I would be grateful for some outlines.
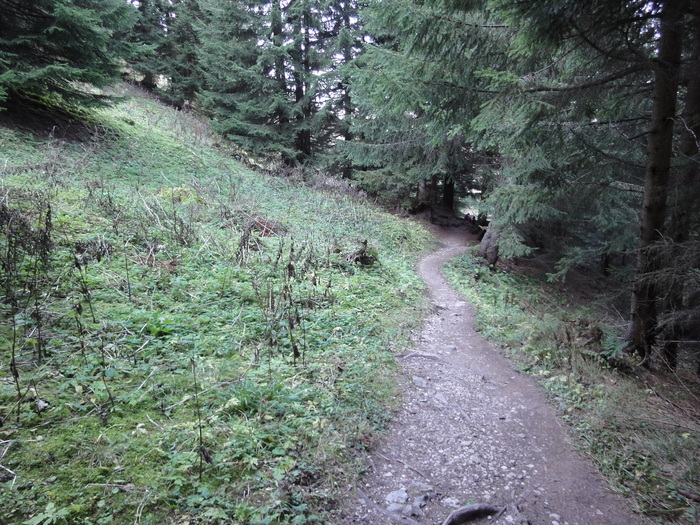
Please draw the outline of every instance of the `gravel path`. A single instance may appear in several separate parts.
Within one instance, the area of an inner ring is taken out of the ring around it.
[[[337,524],[375,525],[396,523],[441,525],[455,509],[470,504],[486,504],[498,510],[496,514],[467,522],[474,523],[552,525],[615,525],[647,523],[631,512],[623,499],[611,493],[590,462],[575,453],[563,427],[538,386],[528,377],[520,373],[474,330],[472,308],[445,282],[440,269],[444,262],[464,251],[471,236],[462,231],[453,230],[440,232],[441,248],[424,259],[420,265],[420,272],[428,287],[435,310],[416,339],[414,348],[405,350],[401,358],[400,391],[403,399],[387,437],[373,448],[363,486],[351,492]]]

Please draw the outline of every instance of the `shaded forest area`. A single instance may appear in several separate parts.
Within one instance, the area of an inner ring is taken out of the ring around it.
[[[143,382],[154,369],[165,367],[193,380],[187,386],[197,397],[204,366],[196,343],[184,337],[188,357],[172,364],[158,343],[146,362],[137,359],[144,333],[151,344],[180,331],[184,318],[154,317],[159,292],[168,289],[184,302],[199,284],[178,280],[178,273],[215,247],[211,269],[221,274],[204,301],[225,298],[234,281],[246,282],[245,301],[262,320],[243,322],[257,328],[245,337],[256,363],[264,357],[289,372],[288,384],[335,385],[354,355],[344,356],[315,376],[300,379],[285,367],[305,361],[306,327],[349,289],[365,267],[352,253],[375,258],[377,247],[361,243],[381,239],[379,253],[397,248],[405,256],[421,243],[399,225],[363,215],[348,196],[360,193],[401,215],[429,208],[436,214],[479,216],[483,255],[492,268],[537,267],[564,288],[582,278],[609,283],[606,310],[618,312],[614,332],[606,335],[601,364],[634,376],[677,379],[689,405],[698,405],[694,389],[700,369],[700,174],[700,0],[631,1],[401,0],[385,1],[299,0],[260,2],[241,0],[0,0],[0,123],[4,124],[3,192],[1,205],[3,371],[15,391],[7,396],[5,420],[29,417],[32,426],[47,408],[35,382],[25,382],[26,367],[53,360],[49,334],[71,327],[72,383],[62,402],[73,416],[82,409],[101,415],[142,389],[145,382],[113,393],[109,382],[126,373]],[[321,219],[329,231],[321,242],[306,230],[285,224],[285,215],[243,198],[251,168],[260,176],[282,175],[279,192],[316,185],[342,189],[342,209]],[[287,423],[320,398],[325,400],[315,417],[314,438],[320,440],[334,402],[315,392],[278,412],[269,408],[279,397],[273,386],[247,383],[243,364],[234,390],[222,393],[229,414]],[[257,487],[268,496],[282,485],[312,486],[317,475],[291,443],[257,427],[248,433],[266,437],[265,452],[285,452],[265,467],[278,484]],[[111,326],[94,313],[93,289],[114,284],[115,301],[139,296],[131,287],[136,266],[150,306],[136,304],[141,328]],[[247,507],[221,510],[242,520],[284,519],[291,512],[313,524],[317,517],[296,495],[277,498],[271,507],[263,495]],[[189,455],[180,457],[178,445],[162,453],[174,484],[199,459],[200,478],[210,451],[199,418]],[[123,80],[171,107],[166,133],[156,126],[158,111],[140,107],[132,114],[122,110],[133,95],[116,86]],[[77,181],[84,195],[61,195],[62,211],[56,208],[63,178],[89,168],[95,176]],[[391,289],[407,268],[398,262],[371,277]],[[99,207],[100,215],[65,225],[78,201]],[[234,460],[245,465],[242,486],[256,479],[255,451]],[[246,441],[244,433],[208,436],[226,449]],[[342,323],[318,339],[348,347]],[[162,409],[176,407],[175,391],[152,391]],[[462,274],[479,282],[497,279],[466,262]],[[199,229],[204,222],[215,228],[232,228],[235,243]],[[270,269],[264,276],[244,269],[250,258],[261,258]],[[90,267],[120,259],[118,276],[107,268],[98,280]],[[356,390],[342,410],[357,410],[365,391],[348,379]],[[369,310],[369,297],[352,292],[347,307]],[[128,494],[126,505],[156,505],[142,493]],[[348,218],[358,235],[329,225]],[[50,147],[38,154],[29,143],[48,139]],[[70,314],[53,311],[55,301],[70,303]],[[377,333],[371,322],[361,339],[369,342]],[[111,227],[114,240],[90,234]],[[124,479],[110,487],[122,492],[133,483]],[[368,423],[350,418],[359,436]],[[563,346],[579,336],[555,335]],[[103,468],[108,458],[85,458]],[[202,488],[188,478],[186,492]],[[210,505],[216,491],[199,496]],[[27,399],[36,404],[33,411],[22,410]],[[53,519],[42,499],[45,522]],[[346,447],[361,447],[362,436]]]

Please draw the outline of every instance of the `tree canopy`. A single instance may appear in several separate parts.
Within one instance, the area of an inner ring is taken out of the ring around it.
[[[96,103],[101,97],[76,85],[81,83],[102,87],[120,77],[122,60],[130,54],[127,36],[135,20],[135,12],[122,0],[0,0],[0,100],[24,101],[53,106]]]

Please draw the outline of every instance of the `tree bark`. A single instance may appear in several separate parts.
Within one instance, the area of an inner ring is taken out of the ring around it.
[[[489,226],[480,244],[480,255],[485,258],[491,267],[495,266],[499,257],[499,235],[493,222]]]
[[[659,290],[654,274],[660,267],[659,249],[656,242],[661,239],[665,218],[671,161],[673,153],[673,128],[677,105],[683,36],[682,20],[686,4],[686,0],[667,0],[663,5],[660,20],[658,56],[655,65],[654,101],[651,119],[651,131],[649,137],[641,225],[639,253],[633,297],[630,328],[628,332],[628,351],[638,353],[645,363],[650,356],[656,339],[658,318],[657,305]]]
[[[683,253],[691,236],[691,222],[696,204],[700,198],[700,172],[697,155],[699,151],[698,142],[700,138],[700,0],[693,0],[693,42],[690,60],[683,76],[688,79],[680,130],[680,151],[684,164],[676,193],[680,196],[672,217],[671,233],[673,240],[672,254],[669,261],[671,265],[683,260]],[[664,332],[663,358],[666,365],[670,370],[676,370],[678,341],[687,336],[687,327],[680,321],[676,321],[678,311],[686,307],[684,299],[685,279],[688,277],[684,267],[672,272],[671,281],[663,302],[663,314],[670,317]]]
[[[432,175],[431,180],[431,201],[432,205],[437,203],[438,188],[438,176],[436,175]]]
[[[417,193],[417,199],[419,203],[427,203],[432,201],[431,197],[431,193],[428,184],[428,180],[422,180],[418,182]]]
[[[443,178],[443,197],[442,201],[444,206],[450,210],[454,210],[455,187],[455,183],[451,176],[448,175]]]

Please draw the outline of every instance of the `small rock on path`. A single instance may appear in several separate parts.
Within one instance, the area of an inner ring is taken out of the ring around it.
[[[533,380],[519,372],[474,330],[472,307],[448,285],[441,273],[443,263],[466,250],[467,242],[475,239],[462,231],[444,230],[439,233],[442,247],[421,261],[419,270],[428,287],[435,310],[416,339],[415,348],[405,351],[401,359],[400,390],[403,402],[393,419],[389,434],[373,449],[362,486],[349,488],[347,499],[338,513],[337,524],[385,525],[395,523],[439,525],[456,509],[469,504],[480,503],[499,508],[501,512],[468,523],[555,525],[623,525],[647,523],[643,518],[632,513],[624,499],[612,493],[590,463],[575,452],[562,425]]]

